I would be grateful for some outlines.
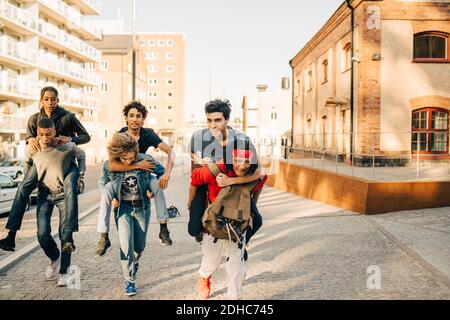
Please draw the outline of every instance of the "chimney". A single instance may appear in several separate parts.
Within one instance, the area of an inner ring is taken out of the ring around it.
[[[257,87],[256,87],[258,92],[266,92],[268,88],[268,86],[264,84],[259,84],[261,85],[257,85]]]
[[[289,90],[290,88],[290,81],[289,77],[282,77],[281,86],[282,90]]]

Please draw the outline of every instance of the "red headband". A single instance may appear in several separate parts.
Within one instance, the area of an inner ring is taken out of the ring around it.
[[[234,157],[245,158],[249,158],[253,157],[253,152],[250,150],[246,150],[234,149],[233,151],[233,155]]]

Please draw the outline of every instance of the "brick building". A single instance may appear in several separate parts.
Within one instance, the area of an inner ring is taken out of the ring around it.
[[[376,164],[405,164],[419,151],[421,157],[436,159],[449,158],[450,62],[449,38],[450,34],[450,1],[405,1],[383,0],[375,1],[353,0],[342,4],[322,28],[297,54],[291,61],[293,84],[293,146],[299,149],[305,148],[337,157],[341,160],[350,160],[352,152],[355,165],[368,165],[374,158]],[[354,25],[352,38],[351,23],[352,11],[349,6],[354,7]],[[353,106],[351,101],[353,87]],[[353,71],[353,86],[351,80]]]

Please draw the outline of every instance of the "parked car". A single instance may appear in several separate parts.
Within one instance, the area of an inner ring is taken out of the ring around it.
[[[23,161],[21,160],[8,160],[10,161],[5,161],[1,163],[0,164],[0,173],[5,174],[9,176],[14,179],[16,179],[22,175],[23,173]]]
[[[9,213],[15,196],[17,190],[18,182],[13,180],[10,176],[4,174],[0,174],[0,214]]]

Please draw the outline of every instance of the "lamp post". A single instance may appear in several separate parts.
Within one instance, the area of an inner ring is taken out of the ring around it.
[[[136,100],[136,42],[136,0],[132,0],[132,100]]]
[[[353,148],[354,140],[353,133],[354,128],[353,124],[354,114],[354,65],[355,61],[354,56],[355,51],[354,48],[355,41],[354,40],[354,25],[355,15],[354,13],[355,9],[350,2],[353,0],[346,0],[346,4],[351,11],[351,73],[350,78],[351,76],[350,85],[350,161],[353,167],[353,156],[354,146]]]

